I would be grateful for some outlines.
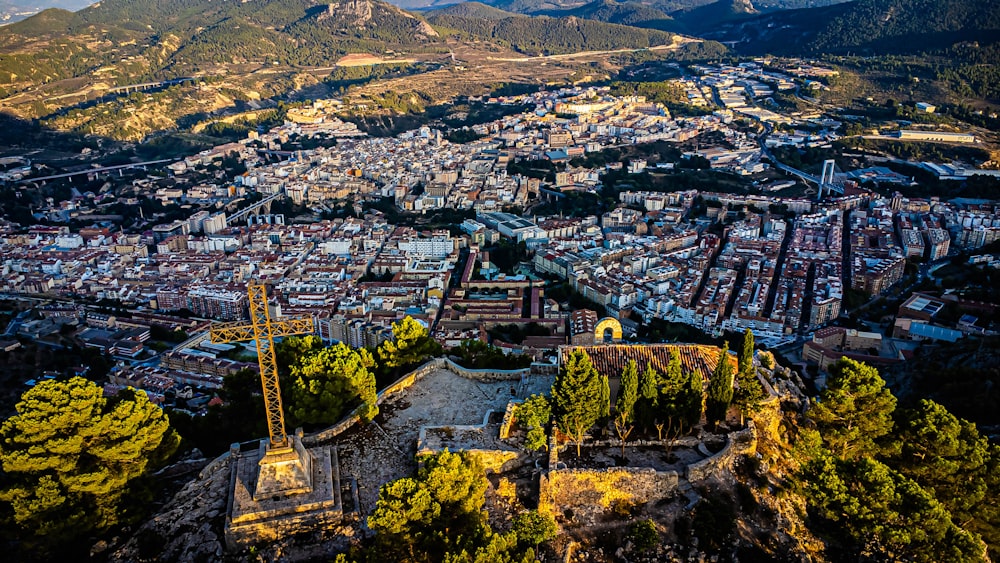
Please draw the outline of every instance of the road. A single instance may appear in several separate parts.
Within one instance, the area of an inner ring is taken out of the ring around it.
[[[674,43],[667,45],[662,45],[646,48],[609,50],[601,51],[582,51],[571,53],[552,55],[545,55],[530,57],[511,57],[507,58],[493,57],[488,57],[487,60],[502,62],[519,62],[553,60],[562,60],[592,56],[599,55],[629,53],[644,51],[667,51],[676,49],[685,44],[700,41],[692,39],[675,36]]]
[[[175,159],[163,159],[161,160],[147,161],[127,164],[88,169],[76,172],[53,175],[42,177],[32,177],[19,180],[18,183],[30,183],[70,177],[80,175],[105,172],[108,171],[147,166],[151,165],[175,162]]]

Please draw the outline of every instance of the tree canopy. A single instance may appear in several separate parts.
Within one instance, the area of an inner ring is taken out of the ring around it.
[[[545,396],[536,394],[531,396],[515,409],[515,415],[518,421],[528,431],[525,440],[525,448],[529,450],[538,450],[547,447],[547,439],[546,428],[552,416],[551,404]]]
[[[729,347],[726,341],[720,351],[718,362],[710,378],[706,400],[706,415],[709,422],[715,424],[724,420],[729,407],[732,401],[734,392],[734,380],[732,367],[729,360]]]
[[[383,343],[378,349],[378,357],[385,366],[390,368],[399,369],[415,365],[430,357],[441,354],[442,348],[439,343],[431,337],[426,327],[408,315],[392,325],[393,338]]]
[[[734,391],[734,401],[739,408],[743,417],[760,410],[761,404],[765,397],[764,389],[757,374],[756,368],[753,361],[754,353],[754,336],[751,330],[747,329],[744,336],[743,346],[739,357],[736,387]]]
[[[997,549],[1000,525],[995,504],[989,493],[997,484],[998,448],[990,446],[971,423],[958,419],[941,406],[925,399],[912,409],[896,409],[896,401],[875,368],[843,358],[834,367],[827,387],[806,415],[816,426],[802,430],[796,445],[801,466],[797,477],[807,500],[810,515],[822,525],[818,528],[846,558],[868,558],[913,561],[984,561],[984,538],[992,551]]]
[[[821,392],[809,411],[809,416],[815,423],[831,451],[839,457],[855,459],[859,457],[876,455],[880,450],[877,441],[893,429],[892,415],[896,405],[896,399],[885,386],[885,382],[875,368],[844,357],[831,368],[826,388]]]
[[[25,392],[16,407],[16,414],[5,421],[0,429],[0,459],[5,477],[0,494],[0,502],[9,504],[16,524],[33,533],[60,539],[79,536],[94,530],[106,529],[130,517],[123,503],[132,483],[165,461],[177,448],[179,440],[161,409],[149,401],[145,393],[129,387],[112,398],[105,398],[100,387],[80,376],[65,381],[45,380]]]
[[[482,466],[469,455],[445,451],[425,458],[415,477],[406,477],[387,484],[381,488],[374,512],[368,517],[368,525],[377,532],[375,545],[371,548],[370,561],[470,563],[509,563],[534,561],[533,550],[520,550],[517,533],[497,534],[491,528],[482,510],[488,485]],[[525,542],[548,539],[544,523],[528,522],[534,533],[525,537]]]
[[[600,375],[585,351],[576,349],[569,354],[555,380],[551,395],[554,415],[560,430],[573,438],[577,445],[578,456],[584,434],[603,416],[608,407],[601,402],[607,400],[604,390],[606,378]]]
[[[365,406],[360,413],[363,420],[371,420],[378,413],[375,376],[367,367],[371,362],[367,350],[355,350],[343,343],[317,350],[312,349],[297,358],[291,366],[291,386],[288,410],[297,421],[313,424],[332,423],[337,421],[359,402]]]
[[[694,371],[683,372],[679,352],[675,349],[671,349],[671,358],[663,378],[663,384],[658,401],[660,417],[673,429],[679,433],[691,428],[699,422],[701,416],[704,396],[702,378],[700,374]]]

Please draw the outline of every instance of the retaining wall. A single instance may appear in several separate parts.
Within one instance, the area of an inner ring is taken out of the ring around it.
[[[393,396],[409,387],[430,373],[442,369],[446,369],[461,377],[474,380],[486,382],[508,381],[517,380],[530,375],[530,368],[515,370],[509,370],[471,369],[465,368],[446,358],[435,358],[400,378],[382,390],[377,393],[376,405],[380,405]],[[309,435],[303,438],[303,443],[308,446],[322,443],[331,440],[352,426],[360,421],[361,405],[339,422],[329,427]]]

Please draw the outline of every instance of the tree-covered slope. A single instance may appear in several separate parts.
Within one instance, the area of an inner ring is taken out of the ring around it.
[[[573,17],[562,18],[514,16],[498,20],[494,20],[438,14],[428,18],[432,24],[460,31],[476,38],[495,42],[521,52],[532,54],[557,54],[588,50],[604,50],[651,47],[671,44],[673,37],[670,33],[594,21]]]
[[[994,0],[858,0],[851,2],[822,7],[768,13],[720,29],[711,37],[742,42],[742,50],[756,53],[769,52],[783,54],[836,53],[841,54],[876,55],[940,51],[956,44],[978,42],[984,46],[1000,42],[1000,4]]]
[[[555,16],[572,16],[609,23],[670,31],[683,31],[680,25],[669,15],[664,11],[643,3],[635,2],[617,2],[613,0],[598,0],[575,9],[558,12],[547,12],[546,15]]]
[[[455,4],[425,13],[429,17],[439,15],[460,17],[477,18],[487,20],[498,20],[519,15],[518,14],[500,9],[496,7],[478,2],[464,2],[459,4]]]
[[[115,84],[188,75],[204,70],[207,65],[269,62],[293,65],[322,65],[351,52],[419,51],[440,49],[437,34],[424,19],[379,0],[335,0],[326,4],[307,0],[256,0],[249,2],[206,0],[107,0],[75,13],[53,9],[0,29],[0,95],[65,78],[87,75]]]

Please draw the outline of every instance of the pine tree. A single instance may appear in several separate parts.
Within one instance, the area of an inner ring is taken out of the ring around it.
[[[644,371],[640,374],[639,383],[639,397],[635,406],[636,420],[641,429],[648,432],[655,422],[656,412],[657,408],[659,375],[653,367],[650,361]]]
[[[616,403],[616,411],[614,423],[617,432],[622,443],[622,456],[625,456],[625,442],[634,428],[634,408],[638,398],[638,368],[635,360],[629,360],[622,372],[621,383]]]
[[[386,367],[398,369],[412,366],[423,361],[429,357],[439,355],[442,351],[441,345],[431,337],[426,327],[411,317],[407,316],[393,324],[392,330],[393,338],[382,343],[378,350],[378,357]]]
[[[617,415],[622,416],[629,422],[634,421],[634,407],[638,397],[638,368],[635,360],[629,360],[622,372],[621,379],[621,384],[615,406]]]
[[[553,410],[559,429],[575,440],[577,447],[577,454],[580,455],[580,447],[584,435],[601,417],[607,406],[608,400],[602,403],[606,378],[602,377],[594,367],[585,351],[576,348],[569,354],[553,385],[551,396]]]
[[[706,400],[706,415],[709,423],[715,425],[724,420],[733,398],[733,370],[729,360],[728,342],[725,342],[721,348],[718,361],[709,381],[709,385]]]
[[[691,370],[687,374],[687,384],[683,398],[681,412],[684,422],[688,428],[692,428],[700,422],[704,410],[705,396],[703,378],[699,372]]]
[[[753,361],[754,353],[754,335],[748,328],[745,333],[743,345],[739,359],[739,368],[736,388],[734,392],[734,400],[740,411],[742,418],[760,410],[761,404],[765,397],[765,393],[759,378]]]
[[[830,451],[838,457],[849,459],[876,456],[881,450],[878,441],[892,430],[896,399],[885,386],[885,382],[875,368],[847,358],[843,358],[831,368],[826,387],[808,411],[808,415],[815,423]]]
[[[599,374],[600,386],[600,417],[605,423],[610,415],[610,398],[611,398],[609,381],[607,377]]]
[[[5,421],[0,429],[0,460],[5,478],[0,493],[0,502],[9,504],[14,521],[26,531],[56,539],[84,535],[95,530],[102,530],[119,523],[123,512],[121,506],[131,483],[162,463],[176,450],[179,440],[162,409],[150,402],[144,392],[129,388],[110,399],[104,397],[102,388],[80,376],[65,381],[45,380],[28,390],[16,406],[16,414]]]
[[[359,402],[364,405],[361,414],[363,420],[370,421],[378,412],[375,376],[366,367],[367,360],[357,351],[342,343],[302,355],[292,364],[290,398],[288,410],[298,421],[313,424],[332,423],[337,421]]]

